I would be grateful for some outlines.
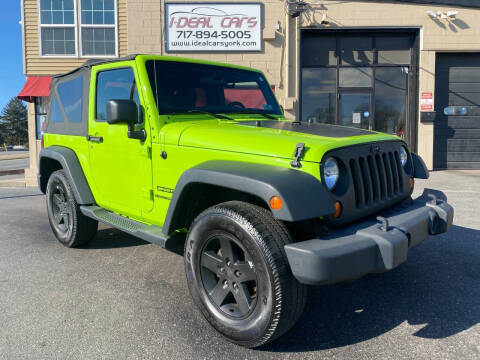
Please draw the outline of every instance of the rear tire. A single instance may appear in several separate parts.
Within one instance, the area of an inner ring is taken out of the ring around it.
[[[188,285],[192,298],[208,322],[218,331],[230,341],[245,347],[257,347],[273,341],[285,333],[297,322],[303,312],[307,296],[307,288],[296,280],[292,275],[283,246],[291,242],[289,234],[285,226],[274,218],[268,210],[251,204],[235,201],[215,205],[201,213],[195,220],[190,228],[185,245],[185,266]]]
[[[73,194],[72,189],[62,169],[52,173],[48,181],[46,192],[47,211],[50,225],[56,237],[60,243],[67,247],[77,247],[87,243],[95,236],[98,228],[98,222],[82,214]]]

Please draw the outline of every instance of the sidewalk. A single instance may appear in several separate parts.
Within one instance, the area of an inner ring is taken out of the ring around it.
[[[2,152],[0,155],[0,187],[25,187],[25,168],[28,167],[28,162],[22,161],[24,159],[29,159],[29,153],[24,151],[20,152],[13,151],[8,153]]]
[[[25,177],[23,171],[21,174],[9,175],[0,176],[0,187],[25,187]]]

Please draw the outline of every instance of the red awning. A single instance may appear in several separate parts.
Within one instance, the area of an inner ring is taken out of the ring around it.
[[[51,76],[40,76],[36,77],[32,76],[33,77],[28,77],[26,82],[20,93],[16,96],[20,99],[29,102],[33,102],[33,98],[43,96],[49,96],[49,91],[51,80]]]

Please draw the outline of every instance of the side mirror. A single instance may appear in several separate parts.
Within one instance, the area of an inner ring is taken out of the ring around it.
[[[135,124],[143,123],[143,118],[141,110],[133,100],[110,100],[107,102],[106,113],[106,121],[110,124],[118,124],[123,123],[128,125],[128,130],[127,137],[133,139],[137,139],[143,142],[146,140],[147,136],[145,129],[135,130]]]
[[[132,100],[108,100],[106,108],[106,121],[110,124],[117,124],[122,123],[132,125],[138,122],[138,117],[139,117],[137,104]]]

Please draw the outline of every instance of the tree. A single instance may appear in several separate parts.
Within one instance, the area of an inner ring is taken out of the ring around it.
[[[12,145],[23,145],[28,143],[28,125],[27,108],[22,101],[15,97],[13,97],[3,109],[0,116],[0,141],[1,143],[5,142]]]
[[[0,122],[0,149],[1,149],[3,145],[6,141],[5,137],[6,133],[6,131],[1,121]]]

